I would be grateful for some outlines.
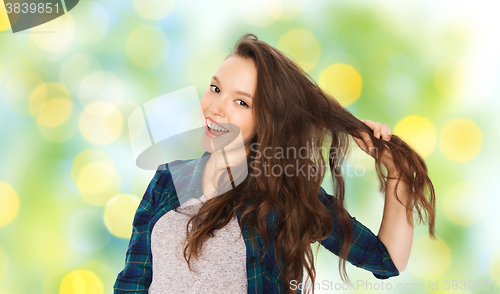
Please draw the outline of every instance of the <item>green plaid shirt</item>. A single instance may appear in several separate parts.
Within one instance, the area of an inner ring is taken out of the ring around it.
[[[133,223],[133,231],[126,254],[125,267],[118,275],[114,287],[114,293],[148,293],[148,288],[152,281],[152,268],[151,235],[153,227],[158,220],[169,211],[180,205],[173,183],[187,185],[190,191],[194,191],[195,195],[202,195],[201,178],[200,176],[210,153],[206,152],[198,159],[178,161],[169,164],[180,164],[175,173],[171,173],[166,164],[160,165],[146,191],[136,212]],[[281,280],[279,271],[274,256],[274,245],[272,241],[261,263],[261,253],[265,252],[265,240],[240,222],[241,215],[238,211],[237,216],[242,232],[246,246],[246,262],[248,286],[248,293],[267,293],[271,294],[284,293],[286,287]],[[365,226],[351,216],[354,230],[352,245],[348,255],[348,261],[355,266],[370,271],[378,280],[400,275],[384,244]],[[319,243],[336,255],[340,254],[341,244],[338,239],[339,233],[337,225],[330,236]],[[274,236],[274,229],[277,218],[277,213],[268,213],[268,229],[270,236]],[[322,187],[318,196],[326,207],[333,211],[328,201],[331,197]],[[249,235],[252,234],[258,246],[253,248]]]

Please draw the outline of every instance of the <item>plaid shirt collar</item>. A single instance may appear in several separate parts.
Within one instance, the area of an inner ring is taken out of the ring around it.
[[[206,163],[210,157],[211,153],[205,151],[203,155],[198,159],[184,160],[178,160],[168,164],[168,167],[171,172],[172,178],[176,191],[178,191],[177,196],[180,202],[181,203],[192,197],[197,198],[201,196],[203,192],[201,181],[201,176]]]
[[[178,160],[168,164],[168,167],[171,173],[174,186],[177,192],[177,196],[179,200],[179,203],[182,203],[190,198],[199,198],[203,193],[201,178],[203,170],[207,162],[211,155],[211,152],[205,151],[201,157],[197,159],[183,160]],[[240,193],[235,196],[235,200],[237,200]]]

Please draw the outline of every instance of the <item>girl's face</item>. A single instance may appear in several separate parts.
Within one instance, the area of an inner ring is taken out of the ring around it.
[[[257,70],[252,60],[243,58],[235,55],[231,55],[223,62],[215,74],[211,79],[210,85],[205,92],[200,101],[205,120],[204,124],[205,126],[207,118],[209,122],[218,124],[225,128],[229,133],[216,131],[208,128],[210,138],[227,137],[231,136],[230,133],[235,131],[234,124],[240,129],[242,138],[246,146],[255,134],[255,127],[252,113],[253,111],[253,100],[255,96],[257,81]]]

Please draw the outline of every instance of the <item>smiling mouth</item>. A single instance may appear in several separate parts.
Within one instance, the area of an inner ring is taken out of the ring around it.
[[[208,128],[208,129],[215,134],[222,134],[227,133],[230,131],[217,124],[212,122],[208,119],[206,120]]]

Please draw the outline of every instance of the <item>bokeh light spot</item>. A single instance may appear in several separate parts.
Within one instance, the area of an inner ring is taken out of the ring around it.
[[[78,134],[78,117],[79,113],[76,107],[70,107],[69,119],[66,120],[61,124],[54,127],[49,127],[38,124],[38,128],[42,136],[47,140],[51,142],[58,143],[63,143],[68,141]]]
[[[14,220],[18,214],[20,201],[18,195],[14,189],[10,184],[4,182],[0,182],[0,227],[8,224]]]
[[[449,246],[441,239],[433,240],[424,235],[415,240],[412,249],[411,262],[409,262],[409,268],[414,275],[422,279],[436,279],[448,270],[451,260],[451,252]]]
[[[95,101],[84,109],[80,117],[79,127],[81,132],[85,139],[94,144],[99,145],[105,145],[111,143],[119,137],[122,131],[123,125],[123,117],[119,110],[111,103],[103,101]]]
[[[463,226],[471,226],[480,220],[484,215],[484,210],[486,206],[486,200],[479,187],[471,183],[463,182],[454,185],[446,192],[444,199],[444,211],[447,217],[455,224]]]
[[[321,52],[321,44],[312,32],[302,29],[292,29],[280,37],[278,41],[277,48],[288,55],[303,68],[304,71],[308,71],[315,67],[319,60]]]
[[[151,26],[140,26],[132,31],[128,37],[125,48],[127,56],[132,63],[133,64],[138,67],[148,69],[155,68],[166,60],[168,53],[168,40],[165,34],[158,28]]]
[[[76,181],[76,185],[81,194],[83,199],[87,202],[94,205],[103,205],[113,196],[112,192],[116,191],[117,181],[119,177],[115,168],[112,164],[105,162],[92,162],[83,167],[78,176]]]
[[[360,97],[362,89],[362,77],[355,68],[348,64],[338,63],[334,63],[324,70],[320,75],[318,83],[320,87],[334,97],[341,105],[345,107],[352,104]]]
[[[95,149],[86,149],[77,155],[74,159],[72,163],[71,171],[70,172],[72,180],[76,183],[76,179],[77,179],[79,174],[83,168],[92,162],[100,161],[110,163],[112,163],[112,161],[108,154],[101,150]]]
[[[72,163],[71,170],[71,177],[73,182],[84,200],[89,203],[94,205],[103,206],[120,191],[120,178],[110,157],[104,152],[99,150],[87,149],[76,156]]]
[[[71,272],[64,277],[61,283],[59,294],[100,294],[104,293],[104,288],[103,284],[99,278],[94,272],[87,270],[82,269],[78,269]]]
[[[29,97],[29,111],[31,115],[35,116],[41,109],[47,101],[53,98],[60,98],[71,99],[71,95],[67,88],[63,85],[59,83],[41,83],[35,88],[34,88]]]
[[[73,18],[70,13],[65,13],[65,14],[41,25],[37,26],[37,30],[32,30],[31,31],[31,36],[37,46],[42,49],[48,51],[55,52],[59,52],[67,48],[73,40],[75,32],[75,24]],[[40,31],[45,31],[56,32],[54,33],[35,33],[39,30]]]
[[[439,144],[441,151],[446,158],[452,161],[459,162],[466,162],[472,159],[481,151],[482,143],[482,133],[480,129],[472,120],[462,118],[458,118],[450,121],[443,126],[440,133]]]
[[[10,28],[10,23],[7,12],[5,9],[0,9],[0,31],[4,31]],[[0,7],[5,8],[5,5],[3,0],[0,0]]]
[[[69,117],[71,113],[72,107],[72,101],[65,99],[57,98],[49,101],[44,104],[40,110],[37,119],[37,123],[43,126],[48,127],[55,127],[60,125],[66,121]]]
[[[106,190],[112,184],[114,176],[115,168],[111,164],[104,162],[91,162],[83,168],[80,172],[78,177],[77,184],[78,189],[84,193],[97,194],[102,192]]]
[[[116,273],[114,269],[110,267],[110,265],[101,258],[100,260],[94,259],[87,260],[85,263],[81,264],[80,269],[84,269],[89,270],[95,273],[100,279],[103,283],[105,289],[109,289],[104,293],[113,292],[113,285],[116,279]],[[104,224],[102,225],[107,234],[110,238],[110,234],[104,226]],[[101,223],[102,223],[102,211],[99,219]]]
[[[131,237],[132,231],[132,224],[134,217],[135,212],[137,209],[140,202],[139,198],[133,195],[123,194],[119,194],[108,202],[105,209],[104,216],[104,221],[106,226],[111,233],[116,236],[127,239]]]
[[[135,9],[140,16],[146,19],[153,20],[159,20],[167,16],[174,8],[175,4],[175,0],[133,0],[132,2]]]
[[[78,118],[78,110],[73,105],[71,93],[63,84],[50,82],[52,83],[41,83],[32,91],[29,100],[29,112],[36,119],[38,128],[43,137],[49,141],[59,143],[63,143],[75,136],[78,130],[77,124]]]
[[[411,115],[406,117],[399,121],[394,129],[393,133],[401,138],[408,144],[418,152],[424,158],[431,154],[434,150],[436,145],[437,137],[437,132],[435,128],[431,122],[426,118],[422,116]]]

